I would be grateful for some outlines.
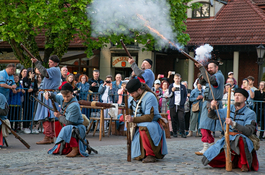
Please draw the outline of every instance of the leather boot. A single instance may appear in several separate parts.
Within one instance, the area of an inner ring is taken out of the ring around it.
[[[203,155],[206,150],[208,149],[209,145],[208,143],[203,143],[203,149],[200,151],[194,153],[197,155]]]
[[[79,154],[79,150],[78,147],[72,147],[72,151],[68,154],[67,153],[66,157],[74,157],[78,155]]]
[[[189,131],[189,134],[186,136],[189,137],[193,136],[193,131]]]
[[[51,144],[51,142],[50,137],[47,136],[46,135],[42,141],[36,142],[36,144]]]
[[[244,172],[248,172],[249,171],[247,165],[248,164],[243,164],[241,168],[241,171]]]
[[[151,163],[156,162],[156,158],[153,156],[147,156],[146,158],[142,160],[142,163]]]

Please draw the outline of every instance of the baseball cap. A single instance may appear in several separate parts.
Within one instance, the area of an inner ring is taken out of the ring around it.
[[[160,80],[155,80],[154,84],[161,84]]]
[[[233,72],[229,72],[228,75],[233,74]]]

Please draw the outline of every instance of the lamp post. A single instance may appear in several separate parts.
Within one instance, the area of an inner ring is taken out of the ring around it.
[[[263,57],[265,52],[265,48],[261,43],[257,48],[256,46],[257,54],[258,57],[257,58],[257,63],[259,66],[259,80],[260,82],[263,73],[262,68],[262,66],[264,62]]]
[[[264,63],[263,58],[265,51],[265,47],[261,44],[256,48],[258,57],[257,58],[257,63],[258,65],[262,65]]]

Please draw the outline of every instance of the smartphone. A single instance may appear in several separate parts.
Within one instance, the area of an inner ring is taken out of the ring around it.
[[[164,75],[163,74],[159,74],[160,76],[160,78],[164,78]]]
[[[175,73],[175,71],[171,71],[171,75],[174,75]]]
[[[106,81],[106,83],[111,83],[111,81]]]

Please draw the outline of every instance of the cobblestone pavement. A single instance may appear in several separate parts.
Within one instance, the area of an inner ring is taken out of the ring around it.
[[[88,158],[81,157],[67,158],[65,156],[55,155],[48,155],[47,150],[52,147],[52,145],[40,146],[36,146],[35,142],[44,135],[38,136],[34,135],[28,136],[22,135],[25,140],[28,139],[32,149],[28,150],[14,138],[10,135],[9,142],[10,147],[0,149],[0,175],[11,174],[50,174],[54,175],[59,174],[137,174],[186,174],[190,175],[195,174],[246,174],[241,172],[240,169],[235,169],[231,172],[226,172],[225,168],[219,169],[201,165],[201,156],[196,156],[194,153],[202,148],[202,144],[199,138],[189,138],[185,139],[181,138],[177,138],[167,139],[168,149],[169,154],[165,156],[165,158],[155,163],[145,164],[141,163],[140,161],[132,160],[132,162],[127,162],[126,154],[127,154],[125,137],[117,136],[105,137],[100,143],[97,137],[88,137],[92,146],[100,153],[96,155],[92,153]],[[257,172],[250,172],[247,174],[265,174],[265,160],[264,151],[265,141],[262,141],[260,150],[258,151],[258,155],[260,166],[260,170]]]

